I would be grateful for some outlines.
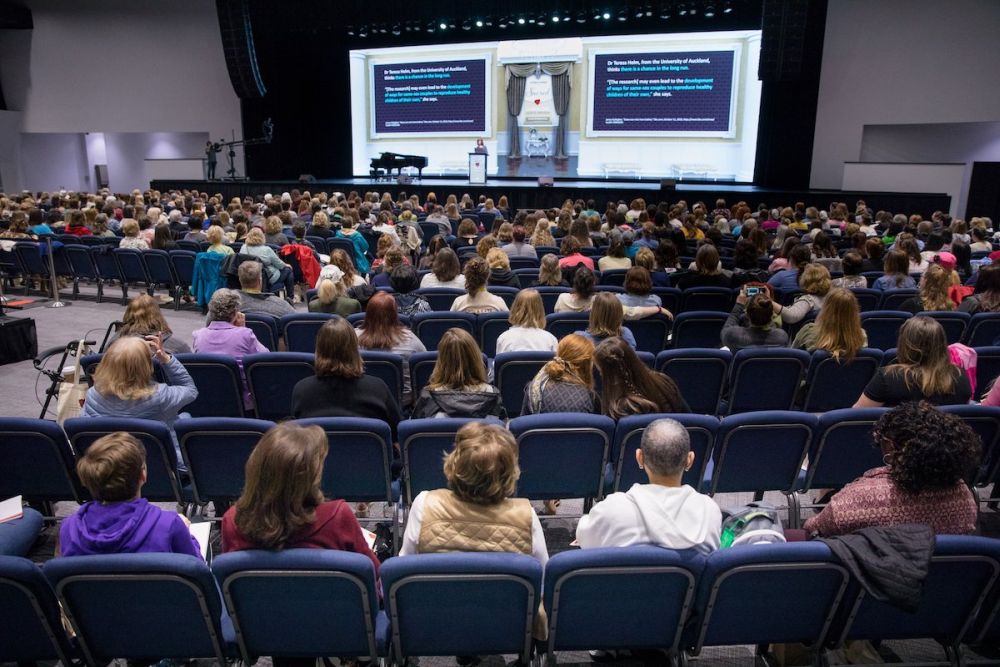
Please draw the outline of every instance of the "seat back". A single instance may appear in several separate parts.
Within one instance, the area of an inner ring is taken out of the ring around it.
[[[392,460],[392,435],[387,423],[377,419],[346,417],[325,417],[297,420],[298,425],[319,425],[327,435],[329,447],[321,481],[321,487],[326,497],[361,502],[373,501],[394,502],[390,467]]]
[[[966,330],[964,343],[971,347],[983,347],[995,345],[995,341],[1000,341],[1000,313],[996,312],[990,313],[977,313],[972,316]]]
[[[89,247],[82,245],[68,245],[63,250],[64,254],[77,278],[86,278],[92,280],[96,280],[98,276],[94,260]]]
[[[74,457],[64,432],[54,421],[27,418],[3,417],[0,421],[0,467],[5,471],[0,477],[0,497],[7,498],[20,495],[44,501],[81,501],[85,493],[76,475]]]
[[[194,417],[245,417],[243,394],[244,385],[239,364],[233,357],[221,354],[202,354],[177,354],[177,358],[185,367],[198,389],[198,395],[195,400],[183,409]]]
[[[170,259],[167,251],[163,250],[151,249],[152,250],[142,251],[141,256],[145,266],[146,275],[152,284],[166,286],[172,288],[178,283],[171,266]]]
[[[850,290],[855,296],[858,302],[859,308],[861,312],[866,312],[878,310],[883,295],[882,291],[868,288],[851,288]]]
[[[276,317],[262,313],[251,313],[245,313],[245,326],[252,330],[258,341],[270,351],[274,352],[278,351],[278,343],[280,335],[279,321]]]
[[[327,321],[340,317],[334,314],[318,313],[296,313],[283,316],[279,320],[278,325],[285,342],[286,349],[290,352],[314,353],[316,345],[316,339],[320,329]]]
[[[142,488],[142,497],[151,501],[185,503],[177,471],[178,460],[170,428],[162,422],[146,419],[115,417],[80,417],[66,420],[63,426],[70,443],[78,457],[82,457],[91,444],[100,438],[111,433],[122,431],[129,433],[140,441],[145,448],[146,458],[147,479]]]
[[[247,665],[252,665],[262,654],[277,657],[376,656],[375,621],[378,605],[373,564],[366,556],[346,551],[319,549],[290,549],[278,551],[255,550],[227,553],[214,558],[212,570],[218,582],[233,624],[241,656]]]
[[[867,335],[869,347],[886,350],[896,347],[900,328],[912,314],[902,311],[879,310],[879,311],[861,312],[861,324]]]
[[[548,654],[558,650],[677,649],[694,597],[697,582],[704,567],[705,557],[691,551],[675,551],[652,546],[635,546],[627,548],[606,548],[566,551],[553,556],[545,566],[544,601],[549,620]],[[630,619],[628,623],[608,623],[609,618]]]
[[[496,285],[498,286],[489,286],[488,289],[489,293],[502,298],[509,309],[512,305],[515,298],[520,290],[514,287]]]
[[[789,410],[793,407],[801,383],[810,365],[810,355],[805,350],[766,347],[741,349],[734,356],[730,371],[730,399],[728,403],[728,414],[766,410]]]
[[[711,493],[778,491],[788,494],[796,488],[800,470],[812,440],[817,418],[807,413],[784,411],[759,411],[728,416],[722,420],[716,439],[712,460]]]
[[[765,548],[752,545],[739,546],[714,552],[707,559],[696,597],[694,616],[699,619],[684,644],[699,653],[703,646],[799,642],[820,646],[829,633],[833,616],[845,595],[850,579],[850,574],[823,542],[813,541],[769,545]]]
[[[603,483],[605,470],[610,454],[610,446],[614,436],[615,422],[606,416],[575,413],[549,413],[521,417],[511,420],[508,426],[518,443],[520,475],[516,496],[533,499],[590,498],[600,499],[603,495]]]
[[[1000,374],[1000,346],[976,347],[977,359],[976,373],[977,383],[975,393],[977,398],[981,398],[985,396],[991,387],[994,381]]]
[[[428,383],[433,371],[437,358],[437,352],[436,351],[423,352],[415,353],[411,355],[408,361],[411,380],[411,391],[415,402],[421,391]]]
[[[361,350],[361,356],[365,375],[378,378],[384,382],[391,393],[395,398],[398,405],[402,405],[403,381],[404,376],[403,367],[403,360],[400,355],[385,351]]]
[[[1000,547],[995,539],[973,536],[938,535],[928,575],[924,581],[919,607],[911,613],[875,599],[854,581],[845,600],[845,611],[838,619],[837,631],[841,641],[857,639],[881,640],[933,638],[946,646],[957,647],[971,627],[976,614],[1000,575]]]
[[[197,254],[196,251],[179,249],[168,251],[170,261],[179,285],[183,287],[190,287],[193,280],[194,272],[194,266]]]
[[[150,282],[142,256],[144,251],[128,248],[113,248],[112,253],[119,267],[123,279],[127,282],[136,282],[147,284]]]
[[[509,312],[496,312],[494,313],[485,313],[477,315],[477,328],[479,332],[479,336],[480,348],[487,357],[492,358],[496,356],[496,346],[498,337],[510,328],[509,316]]]
[[[729,350],[713,349],[703,349],[674,349],[661,351],[656,357],[655,369],[671,377],[677,385],[681,394],[694,413],[715,415],[729,371],[732,355]]]
[[[574,332],[587,329],[589,324],[589,312],[584,312],[580,313],[574,312],[562,312],[560,313],[554,313],[546,316],[546,330],[548,331],[559,340]]]
[[[442,469],[444,456],[454,448],[455,435],[460,428],[470,422],[481,422],[485,420],[471,418],[430,418],[426,419],[411,419],[400,422],[398,428],[398,438],[403,460],[403,499],[408,506],[420,492],[447,487],[447,482]],[[500,421],[490,417],[486,422],[502,425]]]
[[[202,417],[179,420],[176,426],[176,432],[183,458],[189,470],[194,498],[199,505],[212,501],[234,501],[242,494],[245,479],[244,472],[246,462],[260,439],[275,423],[270,421],[241,418]]]
[[[560,294],[572,292],[570,288],[558,286],[536,286],[534,289],[538,292],[542,300],[546,315],[554,313],[554,308]]]
[[[898,289],[891,289],[885,290],[879,303],[879,310],[898,310],[901,304],[915,296],[919,296],[919,290],[910,288],[900,288]]]
[[[437,350],[439,342],[446,331],[452,328],[464,329],[474,337],[476,333],[476,316],[470,313],[460,312],[428,312],[424,313],[417,313],[412,319],[412,328],[414,332],[428,350]]]
[[[693,348],[712,348],[717,349],[721,347],[721,332],[727,317],[726,313],[707,311],[695,311],[691,312],[681,312],[674,318],[672,337],[672,347],[676,349]]]
[[[423,297],[429,304],[432,310],[444,312],[450,311],[451,306],[456,298],[465,294],[464,290],[451,288],[420,288],[413,293]]]
[[[532,624],[540,601],[542,569],[539,563],[528,555],[501,553],[452,553],[415,555],[387,560],[380,570],[387,611],[391,625],[391,640],[395,659],[401,661],[409,656],[445,655],[517,654],[525,665],[530,662]]]
[[[940,406],[941,411],[960,417],[981,439],[981,463],[979,472],[975,480],[966,480],[984,486],[999,478],[998,467],[1000,467],[1000,407],[967,404]]]
[[[683,290],[680,309],[682,312],[705,311],[729,313],[733,306],[734,296],[733,290],[722,287],[698,287]]]
[[[917,314],[917,316],[929,317],[941,324],[945,332],[946,338],[948,344],[957,343],[963,340],[965,332],[971,321],[971,314],[958,311],[924,311]]]
[[[197,253],[202,251],[202,247],[200,242],[192,240],[187,240],[181,239],[177,241],[177,247],[186,251]]]
[[[695,464],[683,474],[682,482],[697,490],[704,486],[705,471],[710,460],[719,422],[716,417],[708,415],[686,414],[646,414],[623,417],[617,423],[613,442],[611,462],[614,466],[615,473],[613,487],[613,492],[626,491],[635,483],[644,484],[649,482],[645,472],[641,470],[635,460],[635,452],[639,449],[642,436],[647,426],[658,419],[668,417],[681,423],[687,430],[690,441],[690,449],[695,455]]]
[[[626,269],[612,269],[601,272],[601,284],[607,286],[614,286],[623,287],[627,271]]]
[[[541,368],[553,358],[553,352],[535,351],[501,353],[497,355],[494,362],[494,383],[499,389],[504,407],[509,417],[514,417],[520,415],[524,397],[525,387],[535,376]]]
[[[289,352],[275,352],[246,355],[243,360],[244,370],[249,389],[254,397],[255,412],[257,418],[278,421],[291,417],[291,398],[296,382],[315,374],[313,354]]]
[[[74,652],[63,630],[58,605],[53,590],[37,565],[26,558],[11,556],[0,556],[0,604],[4,614],[4,630],[0,635],[0,661],[30,663],[43,660],[59,660],[64,665],[70,665]]]
[[[510,264],[512,270],[523,269],[537,269],[540,263],[538,257],[516,256],[509,258]]]
[[[872,408],[852,409],[835,409],[819,415],[809,455],[809,464],[802,490],[818,489],[838,489],[858,478],[866,471],[883,465],[882,452],[873,441],[872,432],[875,423],[888,408]]]
[[[670,332],[671,321],[665,317],[659,315],[636,320],[631,320],[625,324],[632,332],[636,340],[637,350],[649,352],[655,355],[664,349]]]
[[[806,392],[803,402],[803,409],[808,412],[819,412],[852,407],[882,363],[882,351],[874,348],[862,348],[850,362],[840,361],[824,350],[816,350],[812,355],[805,384]]]
[[[28,241],[17,241],[14,246],[14,255],[23,272],[30,274],[44,276],[48,276],[49,272],[46,261],[43,261],[40,251],[40,244]]]
[[[89,665],[101,664],[117,658],[155,662],[162,659],[213,658],[224,664],[225,653],[220,622],[222,609],[218,590],[208,566],[199,557],[172,553],[136,553],[58,558],[46,562],[43,571],[55,590],[63,610],[76,632],[78,643]]]

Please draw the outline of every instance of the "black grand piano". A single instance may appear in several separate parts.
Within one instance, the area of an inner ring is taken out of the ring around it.
[[[427,166],[428,159],[424,156],[400,154],[391,152],[383,152],[379,157],[371,159],[370,167],[370,171],[372,178],[377,178],[381,176],[392,176],[393,169],[397,171],[397,176],[401,174],[401,169],[405,167],[414,167],[418,169],[418,177],[422,177],[422,169]]]

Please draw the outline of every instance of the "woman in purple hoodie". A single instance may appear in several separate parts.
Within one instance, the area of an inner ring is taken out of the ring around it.
[[[186,518],[178,514],[162,510],[139,496],[147,475],[145,450],[133,436],[124,432],[115,432],[100,438],[91,445],[77,464],[78,476],[95,500],[83,504],[77,512],[63,521],[60,531],[58,553],[62,556],[151,552],[182,553],[202,558],[197,540],[191,535]]]

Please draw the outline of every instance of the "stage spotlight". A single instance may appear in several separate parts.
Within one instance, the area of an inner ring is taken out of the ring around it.
[[[364,26],[360,28],[358,35],[361,38],[367,38],[368,36],[368,28]]]
[[[617,13],[617,20],[620,21],[626,21],[627,19],[627,15],[625,10],[623,9],[624,10],[619,10]]]
[[[551,20],[552,20],[553,23],[557,23],[560,21],[560,17],[558,15],[554,15]]]
[[[471,30],[471,23],[467,20],[466,20],[462,22],[461,27],[462,31],[467,31]]]
[[[611,16],[609,12],[604,12],[601,16],[602,19],[604,20],[608,20],[612,17]]]
[[[385,24],[382,24],[379,28],[380,35],[381,34],[388,34],[389,30]]]
[[[354,27],[349,25],[350,26],[347,26],[346,32],[348,36],[354,36],[355,32]]]
[[[576,18],[576,22],[581,24],[586,22],[587,20],[587,15],[582,11],[577,14]]]
[[[715,16],[715,9],[714,5],[709,4],[711,5],[707,5],[704,11],[704,17],[711,18]]]
[[[723,9],[723,13],[728,14],[732,12],[733,8],[731,4],[727,3],[726,3]]]
[[[652,8],[650,5],[646,5],[645,8],[645,16],[648,17],[652,17],[653,13]]]
[[[678,14],[679,16],[683,16],[687,15],[688,11],[687,7],[683,5],[681,5],[678,10]]]
[[[635,10],[635,18],[642,18],[644,15],[644,11],[642,7],[640,7]]]
[[[438,25],[432,22],[428,22],[430,23],[427,23],[425,29],[428,33],[432,33],[436,32]]]
[[[483,21],[478,19],[477,19],[475,23],[476,27],[478,28],[482,28],[484,25]]]
[[[526,23],[526,19],[524,17],[520,17],[516,20],[519,25],[523,25]]]
[[[672,15],[669,5],[664,5],[661,9],[659,14],[659,18],[663,20],[669,20]]]
[[[399,25],[398,24],[394,24],[391,29],[391,31],[394,36],[398,36],[401,35],[402,31]]]

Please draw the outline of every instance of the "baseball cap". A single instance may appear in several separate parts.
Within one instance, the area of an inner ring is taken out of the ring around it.
[[[957,265],[957,259],[954,254],[947,252],[941,252],[933,256],[933,262],[948,270],[954,270]]]

